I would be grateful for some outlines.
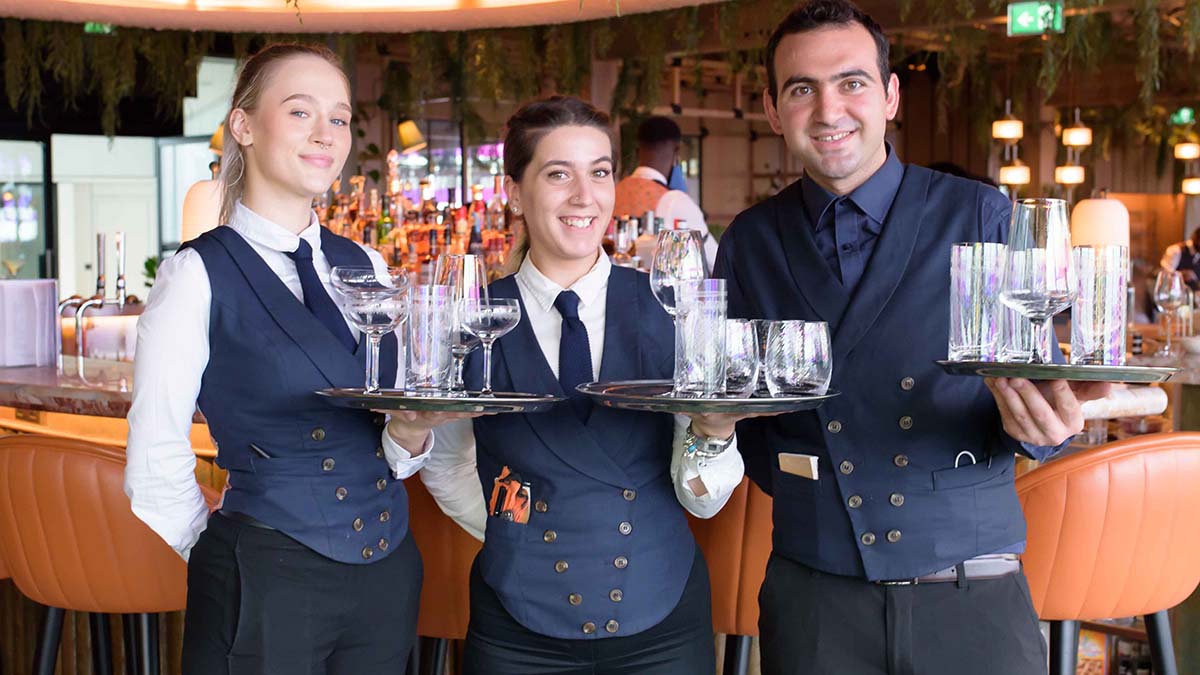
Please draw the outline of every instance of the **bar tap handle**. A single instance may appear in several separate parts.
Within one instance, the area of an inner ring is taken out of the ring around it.
[[[97,253],[96,260],[97,269],[96,286],[96,296],[102,298],[106,297],[106,233],[100,232],[96,234]]]
[[[121,231],[115,234],[115,239],[117,259],[116,300],[119,308],[123,309],[126,302],[126,258],[125,233]]]

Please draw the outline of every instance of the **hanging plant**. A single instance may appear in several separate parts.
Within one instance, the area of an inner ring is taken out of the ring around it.
[[[90,53],[95,89],[99,93],[101,104],[101,129],[106,136],[114,136],[119,126],[119,104],[133,93],[136,85],[137,67],[135,38],[130,32],[122,31],[111,36],[90,36]]]
[[[72,110],[76,109],[79,98],[84,92],[85,88],[84,84],[86,68],[83,41],[79,39],[78,32],[73,24],[54,23],[48,26],[44,66],[52,75],[61,88],[65,108]]]
[[[22,22],[10,20],[5,22],[4,31],[4,51],[5,61],[4,65],[5,87],[9,107],[15,110],[19,110],[22,102],[27,95],[29,84],[26,80],[29,76],[30,69],[27,64],[34,58],[25,48]]]
[[[1139,98],[1143,105],[1149,107],[1159,87],[1161,75],[1160,60],[1161,41],[1160,30],[1160,18],[1156,0],[1139,0],[1134,16],[1137,33],[1138,65],[1137,76],[1141,85]]]

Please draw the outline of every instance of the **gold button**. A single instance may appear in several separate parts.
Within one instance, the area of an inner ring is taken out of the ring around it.
[[[855,509],[860,507],[863,501],[860,495],[852,495],[848,500],[848,506]]]
[[[612,589],[609,594],[610,600],[613,602],[621,602],[623,598],[623,592],[619,589]]]
[[[901,389],[905,391],[909,391],[913,389],[915,385],[915,380],[911,377],[905,377],[901,380],[900,385]]]
[[[384,451],[382,446],[381,446],[377,448],[376,453],[375,453],[377,458],[383,459],[385,456]]]
[[[634,501],[636,498],[636,491],[632,489],[624,489],[622,493],[623,498],[627,501]]]
[[[854,469],[853,463],[848,460],[845,460],[840,463],[839,468],[840,472],[844,474],[844,475],[848,475],[852,473]]]
[[[901,540],[901,533],[898,529],[893,529],[888,532],[886,536],[888,541],[891,543],[896,543]]]
[[[861,535],[860,539],[863,544],[867,546],[871,546],[875,543],[876,537],[872,532],[866,532]]]
[[[388,549],[389,543],[386,538],[381,538],[378,543],[378,547],[381,551],[385,551]]]
[[[890,495],[890,502],[893,506],[898,507],[903,506],[905,499],[903,495],[899,493],[894,493]]]
[[[913,424],[913,419],[909,416],[902,416],[899,420],[899,424],[900,428],[904,430],[908,430],[912,428]]]
[[[595,623],[589,621],[582,625],[582,629],[583,633],[588,635],[592,634],[596,631],[596,627]]]
[[[368,546],[363,548],[362,553],[362,557],[367,560],[371,559],[373,555],[373,551],[372,547]]]
[[[632,527],[631,523],[627,522],[621,522],[618,527],[618,531],[623,535],[629,535],[632,531]]]
[[[842,425],[840,421],[836,420],[831,420],[827,425],[827,430],[831,433],[838,434],[842,429]]]
[[[347,489],[343,487],[338,487],[335,492],[335,497],[336,495],[337,500],[342,501],[347,497],[348,493]]]
[[[579,606],[582,602],[582,595],[575,593],[571,593],[568,597],[569,603],[574,606]]]
[[[361,532],[364,527],[364,523],[361,518],[357,518],[353,521],[352,526],[355,532]]]
[[[380,522],[384,523],[389,522],[390,518],[390,511],[382,511],[379,517]]]
[[[552,543],[556,541],[557,535],[555,531],[551,530],[546,530],[544,533],[543,538],[546,543]]]
[[[548,510],[548,504],[543,500],[537,500],[534,506],[535,510],[540,513],[546,513]]]
[[[897,467],[902,468],[909,466],[909,459],[906,455],[902,454],[898,454],[894,457],[893,462]]]
[[[614,561],[614,566],[618,569],[625,569],[628,564],[628,559],[624,556],[618,556]]]
[[[569,566],[567,562],[563,560],[558,560],[555,564],[554,568],[557,573],[563,573],[568,570]]]
[[[322,463],[322,469],[327,472],[332,471],[335,467],[335,460],[331,458],[325,458]]]
[[[323,428],[317,427],[312,430],[310,434],[312,440],[316,441],[320,441],[324,440],[326,436],[326,432]]]
[[[609,620],[605,625],[605,630],[609,633],[616,633],[619,629],[619,623],[615,620]]]
[[[379,478],[376,483],[377,490],[382,491],[386,489],[387,484],[387,480],[384,478]]]

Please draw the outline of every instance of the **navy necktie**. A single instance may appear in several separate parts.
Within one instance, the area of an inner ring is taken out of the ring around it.
[[[575,292],[568,290],[560,292],[553,304],[562,317],[562,326],[559,350],[559,381],[564,391],[568,396],[572,407],[581,422],[586,422],[592,403],[588,397],[575,389],[577,385],[589,382],[593,379],[589,340],[586,328],[580,319],[578,311],[579,298]]]
[[[308,242],[301,237],[297,251],[285,254],[295,262],[302,289],[305,305],[309,310],[352,354],[356,350],[357,344],[340,311],[325,289],[314,268],[312,248]]]

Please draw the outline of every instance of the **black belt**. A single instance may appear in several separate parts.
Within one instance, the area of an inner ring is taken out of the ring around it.
[[[969,559],[960,564],[962,568],[964,578],[968,580],[982,580],[998,578],[1019,572],[1021,565],[1019,558],[1016,554],[988,554]],[[946,569],[912,579],[892,580],[881,580],[874,583],[882,585],[915,585],[919,584],[953,582],[959,579],[959,564]]]
[[[245,514],[239,512],[222,509],[217,512],[224,517],[248,526],[269,530],[274,530],[276,529],[257,519]]]

